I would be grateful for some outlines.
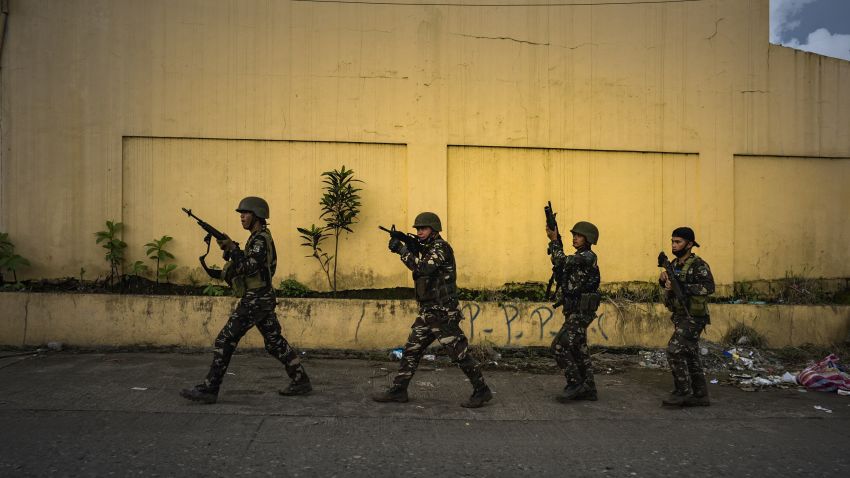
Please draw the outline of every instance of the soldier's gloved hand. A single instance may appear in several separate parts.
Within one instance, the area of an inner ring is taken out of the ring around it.
[[[403,246],[404,245],[402,241],[396,238],[391,237],[389,241],[388,247],[391,252],[396,253],[400,252]]]
[[[235,246],[234,242],[229,238],[230,237],[225,236],[225,239],[216,239],[216,241],[219,247],[224,251],[228,251],[232,250]]]

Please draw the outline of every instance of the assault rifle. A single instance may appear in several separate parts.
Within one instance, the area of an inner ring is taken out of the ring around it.
[[[216,271],[208,267],[205,262],[205,259],[209,253],[210,249],[211,236],[219,240],[227,240],[229,237],[208,223],[204,221],[192,213],[191,209],[181,208],[189,217],[197,221],[198,225],[207,232],[207,233],[204,239],[207,245],[206,253],[199,257],[199,261],[206,272],[213,277],[217,276],[210,271],[218,272],[220,276],[220,271]],[[238,242],[234,244],[238,250]]]
[[[391,238],[396,239],[404,243],[409,252],[415,253],[419,251],[420,245],[417,236],[397,230],[394,224],[388,229],[379,225],[379,229],[390,234]]]
[[[658,267],[662,267],[666,271],[668,279],[671,280],[672,290],[676,299],[684,309],[686,314],[689,319],[692,318],[689,311],[688,302],[689,302],[687,296],[684,291],[684,288],[678,277],[673,269],[673,267],[665,253],[661,251],[658,257]]]
[[[547,205],[543,207],[546,219],[546,224],[547,228],[557,232],[557,237],[556,242],[563,247],[563,242],[558,227],[556,217],[557,213],[554,213],[552,208],[551,201],[547,201]],[[556,284],[555,291],[556,297],[561,288],[561,284],[557,283],[558,278],[562,276],[562,267],[558,266],[553,266],[551,275],[546,289],[545,296],[547,300],[552,300],[551,292],[553,284]],[[557,296],[557,300],[553,307],[556,308],[563,304],[563,299]],[[547,254],[551,255],[552,251],[551,248],[547,248]]]

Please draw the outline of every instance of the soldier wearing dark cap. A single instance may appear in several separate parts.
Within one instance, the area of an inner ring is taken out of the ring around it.
[[[459,326],[462,316],[459,310],[456,281],[457,273],[455,260],[452,248],[438,233],[442,230],[440,218],[432,212],[423,212],[416,217],[414,224],[418,241],[414,243],[416,250],[411,250],[399,239],[391,237],[389,244],[390,251],[398,254],[406,267],[412,271],[419,314],[412,325],[410,334],[404,347],[399,371],[389,389],[372,397],[377,402],[408,402],[407,388],[428,346],[436,339],[446,350],[452,359],[468,378],[473,388],[472,396],[460,406],[477,409],[493,398],[491,391],[485,382],[478,362],[469,355],[468,340]]]
[[[587,329],[590,324],[595,319],[600,300],[598,292],[600,277],[597,256],[590,248],[598,242],[599,232],[596,226],[586,221],[580,221],[571,229],[573,246],[577,252],[569,256],[565,252],[557,230],[545,229],[550,242],[548,251],[556,271],[560,271],[560,276],[556,277],[561,294],[565,319],[564,324],[554,339],[551,346],[557,363],[564,371],[567,383],[562,394],[556,398],[563,402],[574,400],[598,400],[592,365],[587,346]]]
[[[659,282],[664,288],[664,303],[672,313],[672,320],[675,330],[668,344],[667,351],[668,362],[672,372],[675,388],[669,397],[661,401],[664,406],[706,406],[710,404],[705,376],[701,362],[698,343],[700,335],[710,321],[707,299],[715,290],[714,280],[708,264],[691,251],[693,247],[699,247],[693,230],[688,227],[679,227],[672,232],[671,245],[675,259],[672,263],[673,270],[681,285],[686,298],[684,305],[678,300],[673,292],[671,279],[665,270],[661,272]]]
[[[232,356],[240,339],[255,325],[264,338],[266,350],[283,364],[291,382],[288,387],[278,392],[283,395],[295,395],[306,394],[313,389],[296,352],[281,334],[281,327],[275,314],[276,298],[272,284],[277,262],[275,246],[265,220],[269,219],[269,207],[266,201],[258,197],[245,197],[236,209],[240,214],[241,226],[251,233],[243,251],[229,238],[218,241],[227,262],[221,271],[205,268],[212,278],[225,280],[241,298],[237,306],[215,340],[213,360],[205,382],[190,389],[183,389],[179,395],[189,400],[212,404],[217,401],[219,390]]]

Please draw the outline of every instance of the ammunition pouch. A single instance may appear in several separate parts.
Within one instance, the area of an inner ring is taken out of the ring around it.
[[[555,306],[563,304],[565,314],[577,313],[581,314],[592,315],[598,310],[601,300],[601,295],[595,291],[591,293],[582,293],[578,295],[574,295],[564,296],[566,297]]]
[[[687,312],[693,317],[709,316],[708,305],[708,298],[705,296],[688,296],[686,301],[688,305]],[[673,313],[684,315],[685,313],[685,309],[678,301],[674,300],[672,304]]]
[[[244,280],[245,286],[247,290],[251,290],[263,288],[269,285],[269,282],[263,279],[262,274],[259,272],[255,274],[248,276],[244,276]]]
[[[578,309],[579,313],[586,314],[595,314],[599,307],[601,300],[601,294],[594,292],[592,293],[582,293],[579,299]]]
[[[457,288],[455,282],[448,280],[443,276],[422,276],[414,278],[415,294],[416,300],[422,305],[435,305],[444,306],[456,300],[457,294]]]
[[[247,289],[245,276],[241,275],[236,275],[233,266],[233,262],[226,262],[221,272],[221,276],[232,290],[235,297],[243,297]]]

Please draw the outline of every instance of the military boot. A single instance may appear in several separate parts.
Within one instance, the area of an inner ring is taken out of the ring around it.
[[[312,391],[312,387],[309,380],[304,380],[298,383],[294,382],[291,382],[286,389],[279,390],[279,394],[285,396],[290,396],[301,395],[306,394]]]
[[[578,392],[572,400],[580,400],[597,401],[598,399],[597,391],[595,385],[596,384],[592,384],[584,383]]]
[[[394,385],[386,391],[372,395],[372,399],[377,402],[396,402],[403,403],[408,402],[407,388],[400,385]]]
[[[189,400],[200,402],[207,404],[212,404],[216,403],[218,394],[218,388],[209,387],[205,384],[200,384],[190,389],[182,389],[180,392],[180,396]]]
[[[704,376],[692,377],[692,394],[685,399],[684,406],[690,407],[701,406],[709,406],[710,402],[708,394],[708,390],[707,383]]]
[[[468,400],[460,405],[465,408],[478,408],[483,406],[486,402],[490,401],[493,397],[492,393],[488,386],[484,385],[481,389],[475,390]]]
[[[691,395],[685,391],[675,390],[670,394],[668,398],[662,400],[662,405],[670,407],[680,407],[684,406],[684,401]]]
[[[582,383],[573,383],[566,386],[561,394],[555,398],[560,402],[567,402],[573,400],[582,390]]]

